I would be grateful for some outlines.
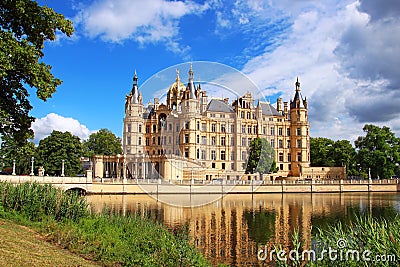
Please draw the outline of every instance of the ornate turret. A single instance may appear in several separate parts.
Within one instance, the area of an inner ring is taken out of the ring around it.
[[[190,64],[189,77],[189,81],[187,86],[190,92],[190,99],[196,99],[196,89],[194,83],[194,73],[192,68],[192,64]]]
[[[303,99],[301,94],[300,83],[297,76],[297,79],[295,85],[296,90],[295,91],[295,95],[293,101],[291,101],[290,106],[292,108],[307,108],[307,103],[306,99]]]
[[[134,72],[133,83],[133,85],[131,93],[132,96],[131,103],[135,104],[139,103],[139,97],[138,84],[137,80],[138,82],[138,76],[137,78],[136,69]]]

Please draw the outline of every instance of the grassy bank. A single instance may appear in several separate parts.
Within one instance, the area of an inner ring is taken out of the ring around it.
[[[74,254],[57,247],[44,240],[40,235],[26,227],[14,223],[8,220],[0,219],[0,266],[18,266],[41,267],[66,266],[99,266],[98,264],[84,259]]]
[[[28,183],[14,186],[8,183],[0,183],[0,218],[9,219],[30,227],[38,231],[50,241],[75,253],[82,255],[86,258],[96,261],[106,266],[209,266],[208,262],[202,256],[190,243],[187,234],[181,233],[174,235],[160,225],[139,217],[126,217],[104,214],[98,215],[90,214],[86,200],[75,194],[66,193],[47,185],[32,184]]]

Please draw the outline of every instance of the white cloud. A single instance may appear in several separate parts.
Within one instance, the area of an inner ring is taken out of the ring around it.
[[[75,20],[80,24],[82,24],[87,35],[93,38],[98,36],[105,41],[116,43],[121,43],[127,40],[132,39],[143,45],[147,43],[164,42],[167,48],[176,53],[185,54],[189,48],[186,46],[180,49],[179,42],[179,19],[189,14],[198,15],[209,8],[211,3],[207,2],[202,5],[192,2],[157,0],[148,1],[134,0],[101,0],[95,2],[89,6],[82,8],[78,16]]]
[[[37,119],[33,122],[31,127],[34,132],[35,136],[34,138],[34,142],[37,143],[44,138],[50,135],[53,130],[55,130],[63,132],[68,131],[82,139],[87,139],[92,132],[84,125],[77,120],[72,118],[67,118],[57,114],[53,113],[48,113],[45,117]]]
[[[393,68],[399,61],[398,40],[399,20],[386,19],[375,22],[370,20],[371,16],[360,11],[360,3],[356,1],[351,2],[330,2],[296,1],[296,9],[282,9],[283,16],[289,16],[292,23],[289,31],[277,41],[278,45],[275,49],[262,53],[248,61],[242,70],[261,88],[279,88],[285,101],[293,97],[295,78],[299,75],[303,94],[309,101],[312,136],[323,136],[335,139],[345,139],[354,140],[358,135],[362,135],[362,128],[365,123],[372,123],[378,125],[386,125],[398,131],[399,127],[399,121],[395,119],[400,113],[393,99],[400,99],[400,94],[398,90],[390,91],[389,86],[396,87],[399,75],[398,70]],[[265,13],[268,7],[257,5],[252,10]],[[265,95],[271,95],[277,91],[264,89]],[[291,0],[286,0],[284,7],[288,7]],[[279,2],[274,8],[280,8]],[[388,28],[384,31],[383,24]]]

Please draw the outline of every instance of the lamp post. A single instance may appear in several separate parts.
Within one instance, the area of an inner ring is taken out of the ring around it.
[[[30,175],[33,176],[34,174],[34,158],[32,155],[31,160],[31,171]]]
[[[13,170],[12,175],[16,175],[16,170],[15,172],[16,166],[16,161],[14,158],[13,163]]]
[[[62,163],[61,176],[64,177],[65,176],[64,171],[65,160],[63,158]]]

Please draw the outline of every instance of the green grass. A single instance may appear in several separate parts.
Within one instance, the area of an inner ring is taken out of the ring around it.
[[[98,262],[105,266],[209,266],[209,264],[201,254],[190,243],[188,235],[182,232],[174,235],[159,224],[154,223],[149,220],[136,216],[126,217],[104,213],[99,215],[89,213],[88,205],[85,199],[75,194],[66,193],[50,186],[29,183],[18,185],[12,185],[8,183],[0,183],[0,218],[6,218],[27,226],[32,227],[46,237],[46,239],[64,248]]]
[[[355,219],[347,224],[338,223],[329,225],[323,228],[317,228],[313,237],[313,245],[309,249],[316,252],[316,256],[314,261],[304,261],[301,257],[302,253],[300,236],[295,232],[292,238],[292,247],[297,253],[292,255],[301,255],[298,260],[279,261],[275,255],[275,266],[341,266],[345,267],[350,266],[400,266],[400,216],[389,219],[379,218],[375,218],[370,215],[357,215]],[[278,251],[283,247],[278,245],[274,249]],[[363,256],[363,255],[364,251],[369,251]],[[307,259],[307,254],[305,254],[305,259]],[[326,249],[325,253],[321,252]],[[329,251],[333,252],[329,255]],[[286,250],[286,253],[290,252]]]

